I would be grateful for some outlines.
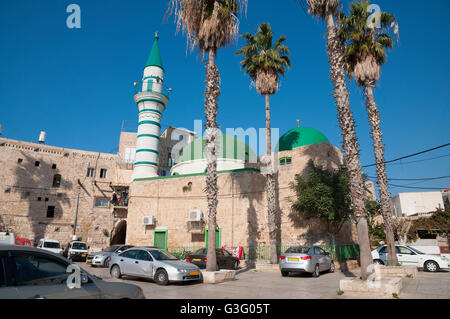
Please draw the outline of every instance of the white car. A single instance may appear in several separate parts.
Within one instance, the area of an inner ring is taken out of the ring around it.
[[[37,248],[43,249],[57,254],[62,254],[63,251],[58,240],[57,240],[45,238],[44,239],[40,239],[39,244],[38,242]]]
[[[450,268],[450,260],[443,256],[435,255],[425,254],[409,246],[401,245],[396,245],[396,251],[398,262],[405,266],[408,265],[417,266],[418,268],[422,268],[427,271],[434,272],[438,271],[441,269],[446,269]],[[387,264],[387,245],[382,245],[384,246],[380,246],[371,252],[374,263],[383,264],[383,265]]]

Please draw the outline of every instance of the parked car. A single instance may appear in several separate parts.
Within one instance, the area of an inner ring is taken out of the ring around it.
[[[309,273],[315,277],[319,277],[320,273],[324,271],[333,272],[335,271],[335,265],[329,253],[324,251],[323,249],[317,246],[294,246],[288,248],[280,257],[280,261],[279,266],[282,276],[288,276],[290,272]]]
[[[224,249],[218,248],[216,250],[216,262],[217,260],[216,270],[225,269],[232,269],[236,270],[239,266],[239,259],[231,254]],[[206,268],[207,256],[207,248],[201,248],[186,257],[186,261],[194,264],[203,269]]]
[[[14,233],[8,232],[0,232],[0,245],[14,245],[15,243],[15,237]]]
[[[175,256],[164,250],[156,248],[131,248],[117,255],[111,256],[110,267],[110,273],[112,277],[119,278],[124,275],[153,279],[158,285],[166,285],[172,281],[184,281],[201,280],[201,270],[194,264],[179,260]]]
[[[8,245],[2,245],[0,248],[0,299],[81,299],[114,298],[141,299],[145,298],[142,289],[135,285],[123,283],[105,282],[101,278],[94,276],[81,269],[81,288],[68,288],[67,280],[70,274],[67,269],[72,263],[60,255],[41,249],[26,246]]]
[[[27,246],[32,246],[32,244],[30,240],[26,238],[17,238],[15,239],[15,243],[16,245]]]
[[[412,247],[404,245],[396,245],[396,251],[398,262],[404,265],[411,265],[419,267],[417,268],[422,268],[427,271],[434,272],[438,271],[441,269],[446,269],[450,268],[450,260],[443,256],[435,255],[425,254]],[[371,252],[374,263],[382,264],[383,265],[387,264],[387,245],[383,245],[378,247]]]
[[[86,263],[91,265],[92,266],[96,266],[109,267],[110,259],[111,261],[111,256],[115,254],[118,254],[128,249],[134,247],[131,245],[113,245],[111,246],[106,248],[100,252],[92,254],[89,254],[86,259]]]
[[[88,248],[89,248],[86,244],[86,243],[79,241],[70,241],[67,245],[64,251],[63,255],[70,260],[77,261],[86,261],[86,260],[88,253]]]
[[[61,254],[64,252],[63,251],[58,240],[57,240],[45,238],[44,239],[40,239],[39,244],[38,242],[37,248],[43,249],[57,254]]]

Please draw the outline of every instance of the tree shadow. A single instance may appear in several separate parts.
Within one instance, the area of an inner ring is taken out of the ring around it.
[[[36,245],[40,238],[44,238],[50,234],[60,237],[54,234],[60,232],[62,235],[61,227],[71,227],[73,230],[73,224],[63,223],[56,223],[63,218],[63,209],[71,208],[71,199],[68,195],[67,191],[72,189],[73,186],[71,181],[64,179],[55,162],[47,161],[41,156],[33,157],[21,151],[21,163],[18,162],[14,173],[15,179],[13,188],[15,192],[20,194],[20,199],[21,203],[27,203],[27,219],[31,229],[31,236],[24,236],[24,234],[16,231],[17,233],[16,237],[22,236],[27,237]],[[15,229],[24,229],[22,225],[13,225]],[[50,225],[55,226],[50,230]]]
[[[247,246],[248,250],[245,257],[247,261],[246,268],[254,268],[257,257],[257,252],[258,240],[261,235],[258,226],[258,218],[255,206],[255,204],[261,201],[264,189],[265,179],[262,175],[256,172],[250,171],[251,172],[235,173],[231,173],[231,177],[233,181],[233,184],[236,190],[234,193],[240,194],[240,196],[248,200],[247,219]],[[257,185],[256,189],[250,184]]]

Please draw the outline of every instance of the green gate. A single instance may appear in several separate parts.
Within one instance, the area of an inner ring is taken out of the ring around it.
[[[154,230],[154,246],[159,248],[162,249],[167,249],[167,230]]]
[[[215,234],[216,236],[216,248],[221,248],[221,228],[219,227]],[[207,249],[208,245],[208,230],[209,229],[205,228],[205,246]]]

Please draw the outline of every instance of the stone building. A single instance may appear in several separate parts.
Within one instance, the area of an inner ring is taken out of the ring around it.
[[[16,233],[16,237],[26,237],[36,242],[43,237],[57,239],[65,244],[75,235],[88,243],[94,251],[117,242],[138,245],[153,245],[164,248],[175,247],[201,247],[207,244],[206,212],[207,204],[204,191],[205,173],[204,138],[195,136],[193,131],[171,127],[160,133],[161,116],[169,101],[168,91],[164,84],[164,71],[158,45],[158,36],[155,41],[144,72],[141,90],[135,94],[139,120],[137,132],[121,132],[118,154],[111,154],[77,150],[0,138],[0,190],[3,195],[0,207],[0,227]],[[265,175],[261,173],[259,159],[247,143],[227,134],[219,133],[218,170],[218,198],[216,240],[217,246],[264,246],[269,244],[266,210]],[[289,185],[297,174],[306,175],[306,167],[309,160],[328,169],[336,169],[343,163],[342,153],[317,129],[297,126],[280,137],[273,159],[277,167],[277,186],[279,214],[279,242],[283,244],[304,244],[327,243],[328,237],[324,222],[299,220],[291,211],[291,200],[294,194]],[[337,243],[355,243],[356,239],[354,227],[348,222],[337,236]]]

